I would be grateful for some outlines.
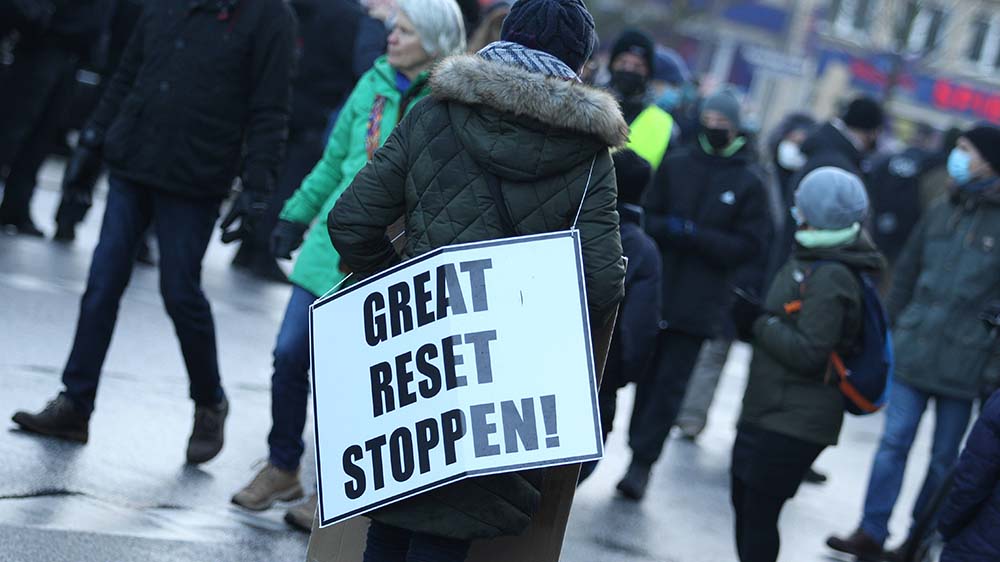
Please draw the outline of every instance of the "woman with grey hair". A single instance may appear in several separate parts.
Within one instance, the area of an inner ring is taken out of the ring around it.
[[[272,382],[272,428],[268,437],[269,451],[268,461],[251,482],[231,499],[233,503],[249,510],[260,511],[268,509],[278,501],[296,500],[305,495],[299,477],[299,467],[304,448],[302,436],[305,424],[309,387],[309,364],[308,311],[311,303],[340,283],[345,276],[340,257],[332,245],[324,220],[314,220],[327,215],[340,195],[386,140],[399,120],[421,99],[429,93],[429,69],[443,57],[462,52],[465,47],[465,33],[461,13],[454,0],[399,0],[386,55],[377,59],[372,68],[360,78],[338,117],[323,157],[284,206],[271,240],[272,251],[278,258],[291,259],[291,252],[303,245],[290,278],[294,288],[275,345]],[[307,501],[289,511],[285,518],[291,525],[309,530],[315,510],[316,497],[313,493]]]

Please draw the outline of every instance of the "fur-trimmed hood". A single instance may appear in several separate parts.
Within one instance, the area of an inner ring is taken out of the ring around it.
[[[434,70],[430,80],[432,96],[443,101],[455,101],[474,106],[486,106],[501,112],[529,118],[556,128],[582,133],[597,138],[609,147],[618,148],[627,144],[629,131],[616,99],[606,92],[577,82],[559,79],[528,71],[516,66],[486,60],[473,55],[460,55],[445,59]]]

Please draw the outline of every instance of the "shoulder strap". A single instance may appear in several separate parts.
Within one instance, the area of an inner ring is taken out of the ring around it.
[[[505,236],[509,237],[513,237],[518,235],[517,231],[504,199],[502,191],[500,178],[493,174],[484,171],[487,184],[497,209]]]

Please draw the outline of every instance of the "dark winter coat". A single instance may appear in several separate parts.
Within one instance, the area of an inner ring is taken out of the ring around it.
[[[892,322],[896,364],[895,376],[910,385],[930,394],[969,400],[976,398],[987,373],[996,373],[995,345],[977,317],[989,303],[1000,298],[1000,182],[995,179],[993,187],[979,193],[962,193],[930,209],[914,230],[895,267],[892,288],[886,302],[887,311]]]
[[[941,557],[941,562],[994,562],[1000,559],[1000,392],[996,392],[983,408],[979,420],[974,424],[956,468],[953,487],[941,511],[939,529],[948,542]]]
[[[354,68],[354,52],[360,21],[364,14],[359,4],[354,0],[294,0],[290,3],[297,17],[301,52],[292,92],[290,127],[290,137],[306,132],[321,132],[326,128],[332,112],[344,103],[360,77],[370,66],[357,74]]]
[[[919,220],[922,210],[920,194],[920,180],[930,157],[927,152],[918,148],[912,147],[900,153],[884,157],[874,163],[868,184],[872,211],[872,233],[875,243],[891,263],[895,262],[902,250],[911,232]]]
[[[663,259],[662,308],[664,327],[697,336],[714,337],[722,333],[732,302],[730,285],[735,271],[741,265],[751,263],[764,249],[766,234],[771,227],[764,189],[758,175],[752,171],[747,146],[730,157],[708,155],[697,142],[670,151],[657,172],[646,202],[646,230],[658,245]],[[674,236],[668,231],[667,222],[671,216],[690,221],[696,226],[691,236]]]
[[[821,445],[836,445],[842,424],[844,408],[842,395],[837,387],[827,382],[829,357],[832,352],[850,350],[856,343],[863,325],[862,290],[857,272],[878,273],[884,266],[884,260],[866,234],[847,246],[824,249],[809,249],[799,246],[787,264],[779,270],[767,295],[764,308],[772,313],[759,318],[753,326],[754,351],[740,422]],[[793,314],[785,313],[783,306],[794,300],[802,300],[802,310]]]
[[[642,229],[643,212],[641,208],[620,205],[622,249],[628,260],[625,281],[625,295],[615,327],[601,386],[619,388],[630,382],[637,381],[642,374],[654,351],[656,338],[659,328],[662,292],[662,259],[655,243]]]
[[[863,178],[862,163],[864,156],[844,134],[844,133],[831,123],[827,123],[821,126],[806,139],[801,146],[801,150],[807,159],[806,164],[798,171],[792,183],[795,188],[808,173],[818,168],[828,166],[837,167]]]
[[[112,173],[127,180],[185,196],[220,198],[227,194],[235,177],[242,174],[251,188],[264,189],[273,183],[283,155],[287,129],[291,77],[294,65],[295,18],[283,0],[240,0],[233,11],[220,14],[214,1],[159,0],[147,3],[123,58],[88,126],[104,134],[104,155]]]
[[[574,82],[547,77],[472,56],[459,56],[444,60],[431,76],[432,96],[416,105],[339,199],[329,216],[330,237],[344,264],[362,275],[372,274],[399,262],[450,244],[502,238],[506,233],[488,184],[490,175],[497,177],[516,232],[523,235],[569,229],[582,202],[579,224],[591,326],[603,326],[623,297],[624,275],[615,176],[609,147],[623,146],[628,131],[614,98],[603,92]],[[468,539],[517,534],[526,528],[541,499],[537,473],[516,473],[464,480],[375,512],[374,519],[413,530]],[[405,217],[407,241],[401,255],[397,255],[384,232],[400,217]],[[593,164],[592,182],[584,198],[589,172]]]

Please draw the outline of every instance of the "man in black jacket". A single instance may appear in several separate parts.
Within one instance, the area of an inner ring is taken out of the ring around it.
[[[651,466],[659,457],[665,441],[676,420],[691,374],[703,342],[719,334],[731,303],[730,278],[737,267],[753,260],[763,249],[765,234],[769,228],[766,196],[759,177],[751,169],[752,160],[746,139],[739,134],[740,110],[738,101],[730,94],[723,92],[706,99],[701,114],[701,130],[696,141],[669,154],[655,176],[654,184],[646,203],[646,230],[657,243],[663,258],[662,308],[663,318],[652,366],[639,382],[629,430],[632,464],[617,488],[624,496],[638,500],[644,495]]]
[[[65,389],[37,415],[18,411],[13,420],[27,431],[86,443],[100,374],[114,328],[119,302],[130,276],[140,238],[150,224],[154,228],[160,251],[161,293],[179,339],[191,383],[190,394],[195,403],[195,421],[186,456],[190,463],[207,462],[221,451],[228,404],[220,383],[212,313],[200,285],[201,264],[224,198],[238,174],[244,188],[225,220],[223,236],[223,242],[246,236],[264,211],[284,149],[294,52],[294,18],[282,0],[163,0],[148,3],[117,71],[84,132],[70,169],[77,174],[99,169],[101,151],[110,168],[110,187],[102,229],[82,301],[74,344],[62,376]]]

